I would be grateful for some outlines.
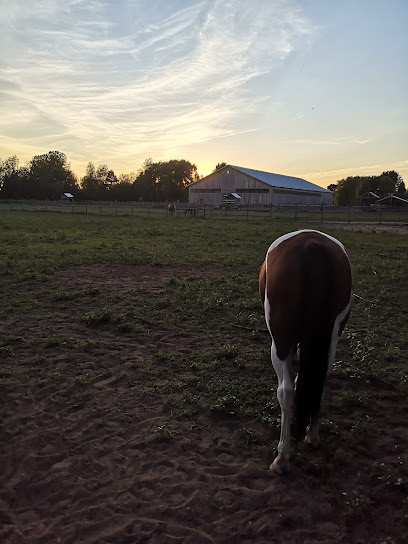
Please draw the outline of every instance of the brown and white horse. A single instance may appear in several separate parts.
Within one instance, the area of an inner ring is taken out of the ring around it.
[[[167,207],[168,215],[174,215],[176,208],[175,204],[173,203],[169,203]]]
[[[326,377],[334,362],[338,339],[343,330],[349,315],[351,300],[351,269],[349,260],[343,245],[333,237],[314,230],[301,230],[284,235],[274,241],[269,248],[259,276],[260,297],[264,308],[266,323],[272,338],[271,359],[278,378],[277,396],[281,407],[281,431],[277,457],[269,468],[279,474],[289,471],[291,433],[290,429],[293,408],[295,413],[295,438],[318,446],[319,411]],[[293,360],[297,353],[299,358],[299,369],[295,383],[293,379]]]

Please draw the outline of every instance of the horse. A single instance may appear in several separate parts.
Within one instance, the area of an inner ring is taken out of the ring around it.
[[[174,215],[175,211],[176,208],[174,203],[169,203],[167,207],[168,215]]]
[[[292,413],[294,410],[294,438],[298,441],[303,440],[316,448],[319,444],[319,413],[326,380],[334,362],[338,340],[345,326],[350,313],[352,280],[350,262],[343,244],[333,237],[315,230],[301,230],[282,235],[270,245],[259,275],[259,293],[264,310],[266,323],[271,337],[271,360],[278,379],[277,397],[281,408],[281,430],[277,456],[269,468],[277,474],[288,472],[290,466]],[[293,380],[296,355],[299,361],[297,377]]]

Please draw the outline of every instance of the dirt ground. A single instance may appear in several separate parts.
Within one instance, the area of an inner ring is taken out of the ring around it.
[[[39,320],[35,303],[20,315],[12,312],[0,326],[1,335],[13,347],[14,355],[3,362],[12,371],[0,381],[0,541],[8,544],[107,543],[279,543],[354,543],[408,542],[408,511],[401,510],[401,490],[393,479],[388,483],[364,468],[375,463],[393,466],[408,449],[408,436],[404,408],[396,414],[395,391],[382,391],[385,417],[380,433],[368,433],[339,467],[340,478],[332,477],[337,473],[335,451],[340,443],[345,450],[343,433],[323,433],[326,441],[317,452],[307,452],[307,462],[294,463],[292,473],[281,478],[267,470],[278,438],[277,430],[261,422],[223,416],[215,418],[208,410],[193,418],[175,418],[161,395],[151,393],[154,381],[163,381],[168,371],[154,359],[158,349],[180,353],[187,357],[198,349],[210,348],[214,339],[176,336],[173,332],[152,326],[147,339],[131,333],[119,335],[104,327],[89,329],[74,318],[85,310],[81,299],[59,301],[57,314],[51,305]],[[135,279],[144,293],[156,293],[170,277],[193,274],[194,270],[171,267],[114,267],[95,265],[59,271],[45,284],[31,282],[23,288],[37,297],[66,288],[81,290],[87,285],[101,286],[115,297],[134,287]],[[258,443],[270,443],[272,449],[255,446],[248,437],[258,436]],[[363,505],[365,488],[370,488],[370,502]],[[87,351],[90,336],[98,344]],[[271,367],[271,388],[276,379]],[[52,345],[56,335],[64,341]],[[330,477],[323,466],[330,464]]]

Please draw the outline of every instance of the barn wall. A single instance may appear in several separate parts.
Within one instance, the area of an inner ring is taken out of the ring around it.
[[[229,168],[224,168],[193,184],[189,189],[189,203],[218,205],[222,203],[223,199],[222,195],[235,192],[241,196],[240,205],[259,205],[263,206],[274,205],[313,204],[332,204],[332,193],[324,193],[286,189],[276,187],[272,187],[245,174]]]

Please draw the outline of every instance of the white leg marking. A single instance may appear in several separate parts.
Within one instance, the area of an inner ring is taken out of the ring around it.
[[[331,371],[335,358],[338,340],[339,340],[339,332],[340,326],[343,321],[350,310],[351,302],[351,297],[350,300],[346,307],[337,317],[335,321],[331,337],[331,342],[329,351],[328,368],[328,373]]]
[[[277,395],[281,410],[281,429],[280,440],[278,446],[278,455],[272,464],[270,468],[280,474],[289,470],[290,448],[291,437],[290,430],[294,396],[294,385],[291,376],[291,371],[292,353],[286,360],[282,360],[278,357],[274,341],[272,341],[271,352],[271,357],[272,363],[278,378],[278,384]]]

